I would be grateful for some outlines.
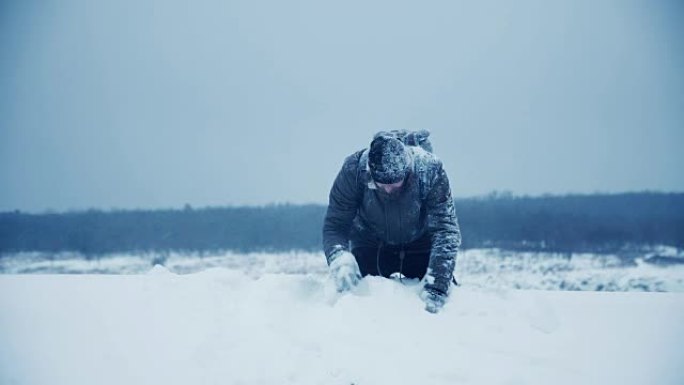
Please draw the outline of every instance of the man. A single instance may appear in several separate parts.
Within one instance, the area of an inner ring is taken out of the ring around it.
[[[441,162],[431,151],[427,131],[408,133],[404,130],[376,133],[368,149],[358,151],[347,157],[331,188],[328,207],[323,228],[324,251],[330,268],[330,272],[338,291],[343,292],[355,286],[363,276],[372,275],[389,277],[398,272],[400,277],[421,279],[421,296],[428,312],[436,313],[445,305],[453,275],[456,255],[461,242],[461,237],[448,179]]]

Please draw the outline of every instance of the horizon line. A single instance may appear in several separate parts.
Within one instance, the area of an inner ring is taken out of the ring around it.
[[[299,203],[283,201],[276,201],[262,204],[229,204],[195,206],[190,203],[186,203],[180,206],[136,207],[130,208],[113,207],[105,208],[99,207],[77,208],[71,208],[64,210],[59,210],[48,208],[42,210],[27,210],[17,209],[0,211],[0,215],[11,214],[47,215],[56,214],[70,214],[92,212],[125,212],[148,211],[172,211],[226,209],[231,209],[242,208],[251,209],[284,206],[327,206],[328,202],[299,202]],[[591,193],[581,192],[557,193],[527,194],[516,194],[508,190],[494,190],[489,193],[469,196],[453,196],[454,200],[520,199],[534,199],[580,197],[616,196],[625,195],[684,195],[684,191],[641,190],[637,191],[609,192],[596,191]]]

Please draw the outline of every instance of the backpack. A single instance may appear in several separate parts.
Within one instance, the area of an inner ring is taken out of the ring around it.
[[[433,149],[432,145],[429,139],[430,131],[423,129],[417,131],[397,130],[385,131],[381,131],[374,135],[373,139],[378,137],[383,136],[393,137],[398,139],[408,146],[415,146],[420,147],[426,151],[432,153]]]

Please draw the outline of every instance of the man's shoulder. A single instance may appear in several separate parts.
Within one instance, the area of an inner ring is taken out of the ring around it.
[[[442,168],[442,162],[437,155],[422,148],[417,146],[408,146],[413,158],[414,162],[414,168],[417,170],[421,170],[428,171]]]
[[[356,172],[359,168],[362,163],[362,159],[368,149],[361,149],[347,156],[344,161],[343,166],[343,170],[348,171],[352,171]]]

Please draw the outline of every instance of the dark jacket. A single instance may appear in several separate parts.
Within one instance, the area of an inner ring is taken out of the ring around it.
[[[390,195],[377,188],[371,178],[367,165],[368,149],[358,151],[347,157],[330,191],[328,207],[323,228],[324,251],[329,263],[331,255],[341,250],[347,250],[359,246],[377,247],[381,244],[400,245],[406,244],[428,235],[432,243],[428,272],[428,282],[433,288],[446,294],[452,278],[456,255],[461,242],[461,237],[448,179],[440,160],[433,154],[415,146],[406,146],[412,158],[412,169],[400,192]]]

